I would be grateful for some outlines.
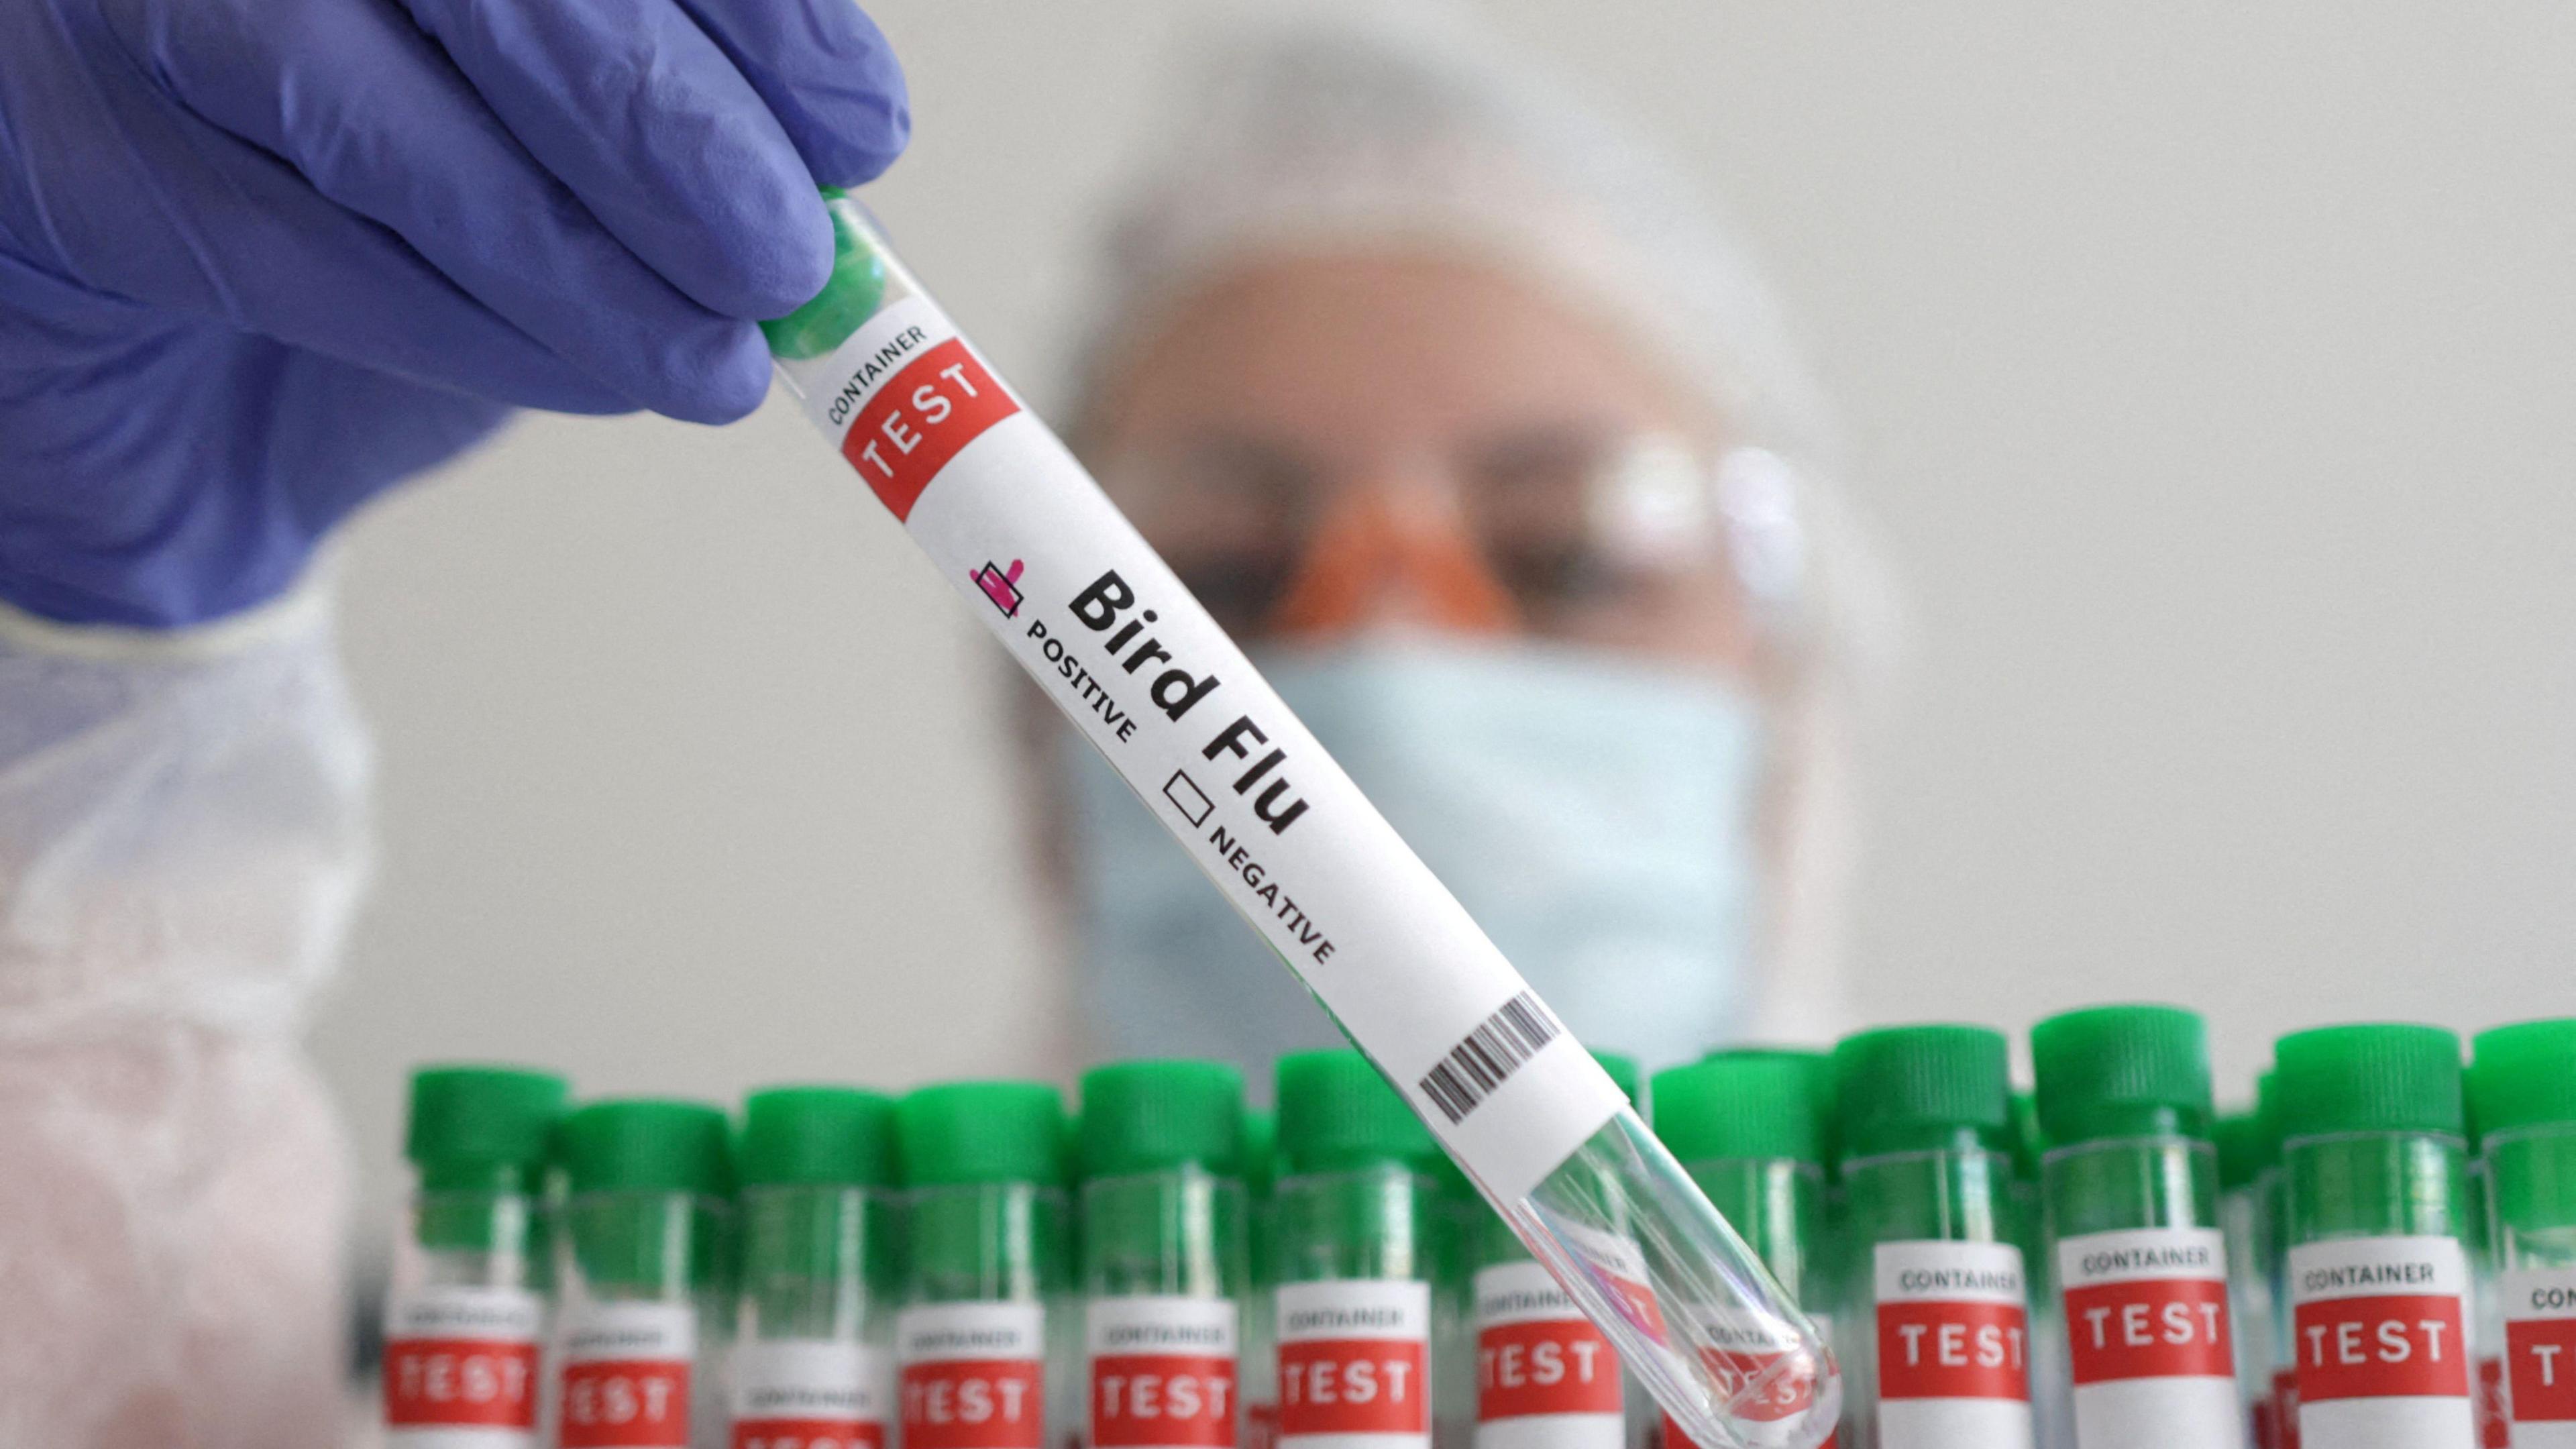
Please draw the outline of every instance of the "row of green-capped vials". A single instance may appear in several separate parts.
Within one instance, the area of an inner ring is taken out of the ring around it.
[[[2461,1433],[2473,1433],[2474,1357],[2505,1354],[2502,1277],[2576,1267],[2576,1021],[2530,1023],[2484,1034],[2464,1075],[2459,1039],[2432,1026],[2336,1026],[2284,1037],[2253,1112],[2216,1114],[2203,1023],[2179,1008],[2123,1005],[2052,1017],[2031,1033],[2032,1091],[2011,1089],[2006,1037],[1978,1026],[1926,1025],[1863,1031],[1827,1051],[1731,1049],[1643,1081],[1623,1058],[1602,1058],[1713,1201],[1799,1301],[1838,1324],[1850,1442],[1901,1448],[1987,1442],[2107,1442],[2147,1404],[2176,1446],[2285,1440],[2283,1418],[2339,1432],[2367,1420],[2393,1366],[2369,1288],[2397,1280],[2454,1299],[2455,1318],[2408,1342],[2407,1373],[2446,1353],[2453,1365],[2406,1399],[2458,1400]],[[1277,1416],[1309,1372],[1273,1299],[1320,1304],[1318,1284],[1423,1283],[1427,1306],[1422,1421],[1482,1427],[1519,1415],[1627,1426],[1603,1448],[1652,1431],[1640,1395],[1566,1398],[1562,1353],[1544,1394],[1512,1351],[1581,1334],[1569,1302],[1533,1308],[1533,1264],[1358,1054],[1322,1051],[1278,1062],[1275,1117],[1248,1110],[1237,1070],[1194,1060],[1112,1063],[1084,1076],[1076,1113],[1040,1082],[953,1082],[890,1097],[851,1088],[792,1086],[752,1093],[738,1121],[706,1103],[614,1098],[569,1109],[561,1080],[516,1069],[434,1066],[415,1074],[408,1148],[420,1182],[401,1290],[498,1281],[587,1310],[633,1301],[683,1303],[707,1318],[694,1339],[878,1344],[903,1372],[936,1341],[935,1305],[1261,1301],[1225,1339],[1233,1412]],[[967,1449],[908,1375],[879,1435]],[[1082,1406],[1041,1384],[1035,1400],[1077,1432],[1119,1406],[1100,1397],[1097,1343]],[[1698,1325],[1706,1352],[1743,1350],[1722,1326]],[[2499,1360],[2490,1412],[2506,1414],[2511,1375]],[[400,1419],[389,1351],[388,1416]]]

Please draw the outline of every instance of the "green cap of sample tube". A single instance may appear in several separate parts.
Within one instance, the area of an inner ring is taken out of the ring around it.
[[[1190,1060],[1147,1060],[1115,1063],[1093,1069],[1082,1077],[1079,1134],[1080,1173],[1085,1179],[1154,1172],[1194,1165],[1222,1177],[1242,1173],[1243,1082],[1239,1070],[1222,1062]]]
[[[1979,1026],[1939,1024],[1878,1029],[1847,1037],[1835,1048],[1837,1094],[1840,1105],[1843,1153],[1854,1158],[1883,1153],[1969,1147],[2010,1153],[2015,1147],[2008,1082],[2009,1046],[2001,1033]]]
[[[2066,1013],[2039,1022],[2031,1031],[2037,1113],[2045,1141],[2060,1146],[2108,1139],[2174,1136],[2205,1139],[2210,1132],[2211,1088],[2205,1025],[2196,1013],[2169,1005],[2114,1005]]]
[[[2266,1067],[2257,1077],[2254,1115],[2256,1123],[2257,1172],[2280,1168],[2282,1143],[2277,1067]]]
[[[829,1185],[886,1188],[897,1183],[894,1101],[878,1093],[836,1086],[781,1086],[755,1092],[746,1097],[738,1160],[739,1178],[744,1186],[785,1185]]]
[[[1060,1093],[1052,1085],[1015,1081],[979,1081],[926,1086],[910,1093],[897,1104],[900,1153],[906,1183],[912,1188],[1011,1181],[1061,1186],[1066,1176],[1066,1128]]]
[[[1243,1173],[1247,1187],[1255,1196],[1267,1195],[1275,1174],[1275,1118],[1269,1111],[1247,1107],[1243,1114],[1241,1130]]]
[[[834,256],[832,271],[821,292],[787,316],[760,323],[772,354],[795,361],[828,355],[856,332],[883,305],[888,279],[885,260],[865,232],[856,202],[836,187],[822,190],[833,230]]]
[[[1657,1073],[1653,1079],[1653,1129],[1677,1159],[1687,1163],[1729,1159],[1784,1159],[1821,1164],[1825,1151],[1824,1126],[1817,1118],[1813,1073],[1806,1064],[1783,1052],[1718,1056]]]
[[[2285,1145],[2306,1138],[2358,1133],[2408,1133],[2462,1135],[2465,1129],[2459,1040],[2455,1034],[2439,1027],[2411,1024],[2358,1024],[2318,1028],[2281,1037],[2275,1048],[2279,1127]]]
[[[1824,1161],[1829,1177],[1835,1174],[1840,1153],[1839,1107],[1834,1063],[1831,1051],[1808,1048],[1773,1046],[1755,1046],[1722,1049],[1708,1053],[1702,1060],[1737,1058],[1775,1058],[1791,1063],[1809,1081],[1812,1113],[1822,1135]]]
[[[1435,1140],[1395,1090],[1359,1052],[1350,1050],[1322,1050],[1285,1055],[1277,1062],[1277,1170],[1280,1176],[1351,1170],[1393,1161],[1425,1166],[1439,1151]]]
[[[559,1075],[513,1067],[443,1064],[420,1067],[412,1074],[404,1153],[419,1172],[422,1188],[430,1192],[482,1190],[534,1193],[540,1190],[554,1131],[564,1115],[570,1091]]]
[[[727,1197],[735,1187],[727,1118],[719,1108],[700,1102],[652,1097],[599,1100],[576,1110],[563,1120],[559,1138],[561,1157],[571,1192],[644,1191]]]
[[[2513,1024],[2485,1031],[2474,1038],[2467,1087],[2481,1133],[2492,1135],[2536,1127],[2576,1127],[2576,1017]]]
[[[2482,1134],[2496,1221],[2518,1234],[2576,1227],[2576,1018],[2522,1022],[2492,1029],[2474,1037],[2467,1085],[2473,1115]]]
[[[2213,1131],[2221,1191],[2231,1191],[2251,1185],[2263,1166],[2262,1123],[2254,1111],[2221,1113],[2216,1120]]]

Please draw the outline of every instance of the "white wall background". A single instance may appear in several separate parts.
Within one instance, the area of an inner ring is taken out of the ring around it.
[[[2326,1018],[2405,1015],[2466,1027],[2576,1004],[2576,13],[2564,6],[1662,5],[1513,0],[1490,15],[1682,156],[1730,208],[1786,293],[1847,424],[1857,494],[1897,569],[1911,612],[1911,663],[1872,740],[1865,867],[1850,921],[1858,1000],[1870,1021],[1953,1016],[2010,1026],[2100,998],[2171,998],[2209,1011],[2231,1091],[2281,1030]],[[357,1128],[375,1203],[390,1189],[403,1072],[422,1057],[503,1057],[559,1064],[588,1092],[652,1089],[730,1097],[759,1081],[820,1076],[898,1085],[952,1073],[1059,1073],[1062,1002],[1027,895],[998,669],[959,606],[787,407],[729,429],[539,418],[357,525],[344,567],[348,653],[382,746],[384,867],[349,969],[315,1036]],[[918,121],[914,151],[871,196],[920,272],[1006,370],[1044,391],[1099,184],[1137,131],[1185,5],[885,0],[873,7],[909,63]]]

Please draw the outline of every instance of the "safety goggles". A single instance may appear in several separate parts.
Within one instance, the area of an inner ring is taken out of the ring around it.
[[[1723,614],[1754,632],[1769,628],[1794,605],[1805,561],[1794,472],[1781,457],[1746,446],[1711,455],[1676,435],[1551,429],[1494,437],[1441,456],[1382,459],[1363,469],[1338,469],[1290,446],[1219,436],[1107,459],[1101,476],[1212,615],[1243,639],[1348,633],[1385,619],[1456,633],[1521,633],[1607,643],[1672,639]]]

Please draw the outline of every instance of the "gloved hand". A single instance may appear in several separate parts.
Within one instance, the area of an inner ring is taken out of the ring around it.
[[[599,414],[642,407],[692,421],[726,422],[758,406],[770,369],[754,320],[788,313],[822,287],[834,253],[816,184],[857,185],[888,166],[909,135],[903,81],[880,33],[848,0],[8,0],[0,5],[0,600],[58,620],[164,627],[204,621],[263,602],[293,582],[322,533],[377,491],[452,455],[491,429],[510,405]]]

